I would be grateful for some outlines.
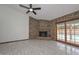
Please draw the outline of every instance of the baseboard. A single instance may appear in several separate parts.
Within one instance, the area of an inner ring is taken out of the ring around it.
[[[28,40],[30,39],[24,39],[20,40],[16,40],[14,41],[2,42],[0,44],[3,44],[10,43],[22,41]]]

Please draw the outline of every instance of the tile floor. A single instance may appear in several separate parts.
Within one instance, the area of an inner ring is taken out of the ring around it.
[[[49,40],[28,40],[24,41],[14,42],[12,43],[0,44],[0,55],[79,55],[79,48],[77,47],[72,46],[60,43],[55,41]]]

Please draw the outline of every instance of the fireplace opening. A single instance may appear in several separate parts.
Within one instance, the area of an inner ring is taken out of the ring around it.
[[[40,37],[47,37],[48,35],[47,31],[40,31],[39,34]]]

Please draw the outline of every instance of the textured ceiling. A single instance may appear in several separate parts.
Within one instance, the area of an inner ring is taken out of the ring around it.
[[[41,7],[41,10],[36,11],[37,15],[34,15],[34,14],[30,12],[30,13],[26,15],[31,16],[35,18],[40,19],[51,20],[58,17],[71,13],[75,11],[79,10],[79,4],[33,4],[33,7]],[[27,9],[20,7],[16,4],[8,4],[10,5],[5,5],[11,8],[17,9],[16,10],[21,12],[25,14],[25,13],[27,10]],[[23,5],[27,6],[29,5],[25,4]]]

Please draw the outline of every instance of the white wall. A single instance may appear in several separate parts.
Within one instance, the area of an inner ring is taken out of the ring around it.
[[[13,41],[17,40],[28,39],[29,37],[29,17],[21,13],[20,12],[8,7],[4,5],[0,5],[0,44],[2,42]]]

